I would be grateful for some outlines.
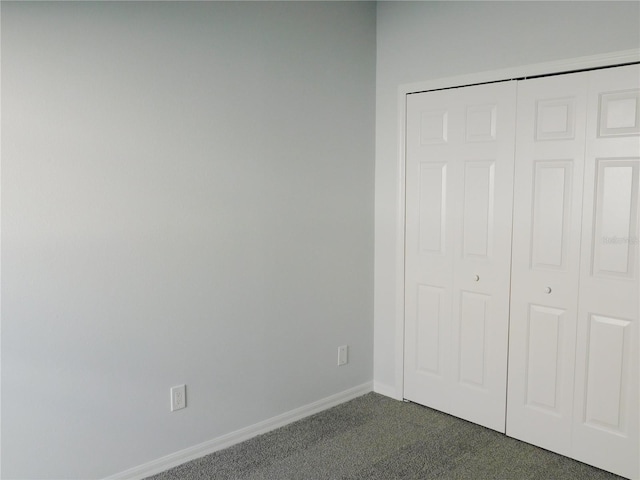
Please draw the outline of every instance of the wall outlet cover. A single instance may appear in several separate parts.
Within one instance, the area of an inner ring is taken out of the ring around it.
[[[177,410],[186,408],[186,385],[181,385],[172,387],[170,391],[171,395],[171,410],[172,412]]]
[[[348,345],[338,346],[338,366],[346,365],[348,362]]]

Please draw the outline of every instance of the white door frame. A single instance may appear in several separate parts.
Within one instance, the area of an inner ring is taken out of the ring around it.
[[[405,273],[404,269],[405,247],[405,145],[406,123],[406,98],[408,94],[446,88],[458,87],[490,82],[517,79],[552,74],[566,73],[583,70],[640,62],[640,48],[591,56],[581,57],[545,63],[527,65],[505,69],[482,72],[466,75],[400,85],[398,89],[397,104],[398,147],[397,166],[398,176],[396,226],[396,250],[395,254],[396,278],[395,346],[395,398],[401,401],[404,397],[404,307]]]

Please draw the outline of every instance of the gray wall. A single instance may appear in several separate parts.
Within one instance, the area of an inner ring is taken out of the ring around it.
[[[397,103],[398,87],[403,84],[447,77],[623,50],[640,48],[640,2],[519,2],[394,2],[378,2],[377,17],[375,219],[375,343],[374,381],[376,390],[394,395],[397,379],[395,375],[396,301],[396,226],[404,221],[398,217],[399,176]]]
[[[2,3],[2,478],[98,478],[134,467],[372,380],[374,120],[375,96],[375,5],[368,3],[222,3],[26,3]],[[187,383],[188,409],[169,414],[169,387]],[[350,344],[350,365],[336,368],[337,345]]]

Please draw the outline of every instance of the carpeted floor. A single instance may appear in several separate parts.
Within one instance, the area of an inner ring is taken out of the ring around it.
[[[229,448],[179,466],[149,479],[158,480],[232,479],[237,480],[352,480],[503,479],[541,479],[612,480],[620,477],[510,438],[488,429],[415,404],[396,401],[373,392],[346,403]]]

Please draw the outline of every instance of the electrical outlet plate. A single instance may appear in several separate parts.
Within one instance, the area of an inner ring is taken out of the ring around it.
[[[338,346],[338,366],[346,365],[348,362],[348,345]]]
[[[181,409],[186,408],[186,385],[181,385],[172,387],[170,391],[171,395],[171,412]]]

